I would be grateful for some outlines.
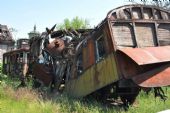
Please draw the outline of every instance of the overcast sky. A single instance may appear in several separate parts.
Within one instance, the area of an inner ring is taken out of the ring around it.
[[[19,32],[15,33],[14,32],[14,37],[17,38],[28,38],[28,37],[27,33],[33,30],[33,27],[35,23],[37,26],[37,30],[41,32],[45,31],[45,27],[50,27],[57,23],[62,23],[65,18],[67,18],[71,19],[76,16],[89,20],[91,26],[97,25],[100,22],[105,18],[108,11],[122,5],[129,4],[128,0],[0,0],[0,24],[4,24],[14,28]]]

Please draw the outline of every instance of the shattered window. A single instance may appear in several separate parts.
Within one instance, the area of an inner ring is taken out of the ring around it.
[[[96,62],[97,62],[104,58],[104,57],[106,53],[104,43],[104,38],[105,37],[101,36],[98,38],[97,39],[95,42],[96,48]]]
[[[80,53],[77,57],[77,74],[80,75],[83,71],[83,62],[82,53]]]
[[[4,60],[4,64],[7,64],[7,57],[5,57]]]
[[[19,62],[23,62],[23,53],[20,53],[19,56]]]

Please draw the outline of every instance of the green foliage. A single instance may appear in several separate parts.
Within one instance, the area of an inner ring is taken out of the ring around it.
[[[102,103],[98,102],[92,98],[84,99],[74,99],[70,97],[65,94],[59,95],[51,93],[43,94],[46,96],[42,96],[42,93],[39,92],[32,89],[28,87],[24,88],[16,88],[17,84],[18,85],[19,81],[18,79],[12,78],[2,74],[0,74],[0,80],[4,82],[3,85],[1,81],[0,86],[0,113],[119,113],[150,113],[155,113],[163,110],[170,109],[170,99],[165,100],[165,102],[157,98],[154,97],[153,93],[148,94],[147,96],[145,92],[141,92],[139,96],[137,98],[135,105],[129,107],[128,111],[126,111],[122,108],[117,106],[111,106],[103,105]],[[165,92],[166,95],[170,98],[170,88],[168,87],[164,88]]]
[[[0,113],[119,113],[148,113],[155,113],[163,110],[170,109],[170,99],[168,99],[164,102],[158,98],[155,99],[153,95],[151,94],[147,95],[143,92],[138,96],[137,101],[135,106],[130,106],[130,107],[127,112],[123,108],[116,106],[108,106],[96,101],[97,100],[91,99],[86,100],[82,99],[74,99],[70,97],[65,94],[61,95],[47,95],[51,97],[51,98],[46,99],[42,99],[39,93],[33,90],[26,88],[19,89],[15,90],[13,88],[9,87],[4,87],[4,88],[0,86]],[[170,90],[168,87],[168,91],[166,93],[170,98]]]
[[[84,29],[89,28],[89,21],[86,19],[79,18],[77,15],[76,17],[71,20],[67,19],[69,18],[64,19],[64,22],[63,23],[58,25],[57,28],[58,29]]]
[[[158,98],[155,98],[153,92],[148,95],[147,96],[145,92],[141,92],[139,96],[137,98],[137,106],[135,107],[131,106],[128,111],[128,113],[133,113],[131,112],[140,113],[142,110],[142,113],[154,113],[165,110],[170,109],[170,99],[166,99],[168,100],[164,101],[157,97]],[[169,98],[170,98],[170,88],[168,87],[164,89],[165,92],[168,97]]]
[[[58,105],[53,103],[50,101],[48,101],[44,102],[43,100],[39,100],[36,93],[35,92],[30,90],[31,89],[17,90],[15,91],[9,87],[7,88],[1,88],[0,95],[0,113],[59,113],[58,109]]]

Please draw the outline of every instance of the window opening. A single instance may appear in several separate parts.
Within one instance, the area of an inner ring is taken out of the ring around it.
[[[106,53],[104,43],[104,38],[105,37],[101,36],[95,41],[96,49],[96,62],[97,62],[103,59]]]

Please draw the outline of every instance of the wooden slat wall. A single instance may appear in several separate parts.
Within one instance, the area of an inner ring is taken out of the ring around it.
[[[153,40],[157,38],[155,38],[156,34],[155,36],[155,31],[154,24],[150,24],[146,23],[142,24],[144,23],[136,23],[135,27],[136,31],[136,38],[138,45],[138,47],[148,47],[155,46],[155,41]]]
[[[170,24],[160,24],[158,27],[158,40],[161,46],[168,45],[170,45]]]
[[[113,26],[113,33],[115,41],[118,47],[119,46],[134,46],[134,39],[133,41],[134,37],[134,33],[132,28],[130,24],[126,23],[115,23]]]

